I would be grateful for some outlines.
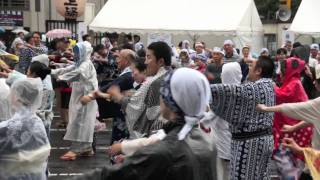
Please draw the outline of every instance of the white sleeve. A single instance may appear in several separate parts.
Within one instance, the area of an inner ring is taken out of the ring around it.
[[[315,124],[320,122],[319,116],[320,118],[320,98],[315,98],[317,99],[307,101],[305,102],[293,103],[289,103],[280,105],[280,109],[282,113],[289,117],[300,120]]]

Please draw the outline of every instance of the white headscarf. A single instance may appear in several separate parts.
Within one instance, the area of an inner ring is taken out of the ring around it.
[[[241,67],[239,63],[237,62],[233,62],[225,64],[224,64],[222,68],[221,79],[223,84],[241,84],[242,74]]]
[[[170,83],[170,88],[172,95],[172,97],[175,102],[183,112],[185,116],[184,117],[186,123],[179,133],[178,136],[179,140],[183,140],[189,132],[190,132],[194,125],[198,124],[199,122],[204,123],[208,122],[212,119],[213,113],[208,113],[207,110],[211,96],[211,92],[208,80],[203,74],[193,69],[187,68],[180,68],[174,72],[171,78]]]

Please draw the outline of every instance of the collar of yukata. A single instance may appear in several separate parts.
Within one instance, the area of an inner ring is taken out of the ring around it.
[[[132,68],[131,70],[130,66],[127,67],[123,70],[119,76],[121,76],[126,73],[131,72],[132,72]]]

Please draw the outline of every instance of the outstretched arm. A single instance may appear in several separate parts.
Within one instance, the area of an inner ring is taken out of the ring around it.
[[[216,85],[211,85],[212,99],[210,106],[213,112],[220,117],[225,120],[229,122],[233,119],[234,107],[235,106],[237,101],[240,101],[243,95],[242,89],[244,88],[240,85],[238,85],[232,84],[234,85],[218,84],[214,84]]]
[[[316,124],[314,123],[319,123],[320,111],[320,98],[316,98],[318,99],[310,100],[305,102],[293,103],[287,103],[271,107],[268,107],[264,105],[260,104],[257,106],[257,110],[263,111],[266,112],[280,112],[291,118],[297,119],[311,123]]]

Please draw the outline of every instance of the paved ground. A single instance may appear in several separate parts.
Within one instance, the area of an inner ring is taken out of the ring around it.
[[[51,144],[52,148],[49,160],[49,180],[56,180],[67,179],[73,176],[77,176],[89,171],[93,169],[101,167],[109,163],[109,159],[105,152],[106,152],[106,148],[109,144],[110,141],[111,131],[107,129],[107,130],[97,133],[97,151],[96,155],[92,157],[88,157],[78,158],[74,161],[62,161],[58,158],[62,155],[67,151],[70,145],[69,141],[63,141],[63,137],[66,131],[63,129],[57,127],[56,124],[59,120],[59,116],[56,112],[56,115],[52,123],[50,138],[51,136]]]
[[[96,155],[92,157],[88,157],[78,158],[74,161],[62,161],[58,158],[69,150],[70,143],[62,139],[66,131],[65,129],[58,128],[56,125],[60,118],[58,113],[55,113],[54,119],[52,123],[51,132],[50,137],[51,135],[51,144],[52,148],[51,153],[49,160],[49,169],[50,173],[49,176],[49,180],[61,180],[70,178],[75,176],[79,176],[86,172],[103,166],[110,163],[108,157],[105,152],[108,145],[109,145],[111,133],[110,129],[110,121],[107,121],[107,129],[101,132],[97,132],[97,151]],[[273,164],[272,173],[272,180],[277,180],[276,172]]]

